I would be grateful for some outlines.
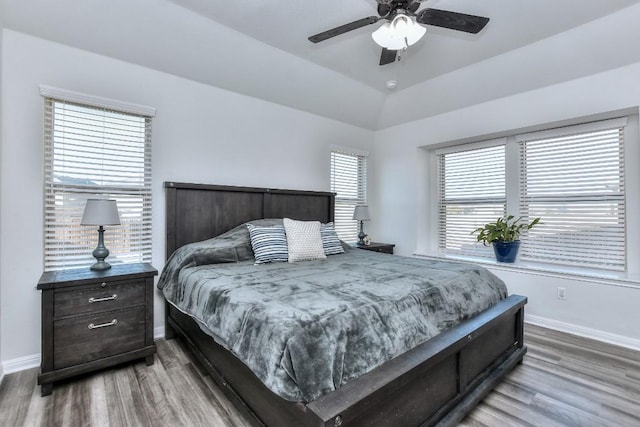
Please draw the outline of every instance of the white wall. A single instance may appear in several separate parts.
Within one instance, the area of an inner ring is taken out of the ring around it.
[[[640,102],[640,62],[613,70],[536,90],[498,99],[376,132],[375,150],[376,156],[374,186],[376,190],[374,236],[376,240],[397,243],[397,253],[409,255],[417,251],[426,252],[434,238],[425,223],[429,211],[420,205],[432,184],[429,180],[429,163],[424,149],[420,147],[580,117],[639,106]],[[613,334],[640,346],[640,311],[636,308],[640,297],[640,288],[616,286],[608,284],[506,271],[495,269],[496,273],[505,279],[511,292],[530,296],[527,313],[557,325],[575,325],[586,330],[600,332],[599,337]],[[628,206],[638,214],[640,199],[640,184],[634,158],[627,169],[630,174],[627,181]],[[635,224],[636,217],[629,214],[629,249],[636,255],[640,249]],[[567,286],[569,298],[565,301],[557,301],[556,286]],[[637,257],[629,257],[630,270],[639,270]],[[626,146],[637,156],[640,152],[637,146]],[[634,141],[638,142],[638,128],[633,127]],[[472,79],[475,69],[468,67],[468,78]]]
[[[163,180],[329,191],[330,144],[370,150],[374,138],[371,131],[145,68],[12,31],[5,30],[3,40],[2,98],[4,131],[0,153],[0,225],[1,233],[0,273],[2,314],[0,359],[4,362],[40,354],[40,295],[34,288],[42,272],[43,174],[43,103],[38,86],[42,84],[158,108],[153,127],[153,265],[160,270],[164,261],[164,199]],[[163,326],[162,304],[158,295],[155,316],[156,327]]]

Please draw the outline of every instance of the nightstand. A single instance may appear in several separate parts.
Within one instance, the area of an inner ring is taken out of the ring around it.
[[[117,264],[104,271],[93,271],[88,268],[45,272],[40,279],[36,288],[42,291],[41,305],[42,309],[42,342],[41,371],[38,377],[42,396],[51,394],[53,382],[136,359],[145,358],[147,365],[152,365],[156,349],[153,339],[153,321],[154,277],[159,273],[149,263],[134,264]]]
[[[368,245],[356,245],[357,248],[371,251],[384,253],[389,254],[393,254],[394,250],[395,244],[394,244],[372,242]]]

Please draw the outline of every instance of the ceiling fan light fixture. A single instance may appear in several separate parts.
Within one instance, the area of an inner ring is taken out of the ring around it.
[[[397,36],[405,36],[409,34],[411,29],[412,23],[411,19],[409,17],[402,14],[398,14],[391,23],[391,27],[394,32]]]
[[[379,46],[388,48],[389,44],[393,41],[389,22],[384,22],[378,29],[372,33],[372,38]]]
[[[419,24],[412,18],[403,14],[399,14],[390,22],[386,22],[377,30],[372,33],[373,40],[380,46],[390,50],[402,50],[414,44],[423,37],[426,32],[426,28]]]

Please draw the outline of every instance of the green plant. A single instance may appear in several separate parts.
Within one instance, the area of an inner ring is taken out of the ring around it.
[[[481,242],[485,245],[488,245],[495,241],[510,242],[518,240],[522,231],[530,229],[539,223],[541,219],[539,216],[529,223],[520,223],[522,217],[514,220],[513,214],[508,216],[499,218],[494,222],[485,224],[483,227],[480,227],[470,233],[473,234],[477,233],[477,242]]]

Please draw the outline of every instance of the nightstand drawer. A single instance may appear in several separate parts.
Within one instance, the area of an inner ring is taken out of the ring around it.
[[[382,253],[392,254],[393,252],[393,247],[380,247],[376,248],[368,249],[371,251]]]
[[[53,353],[54,369],[59,369],[99,359],[137,349],[145,346],[145,307],[136,307],[128,309],[103,312],[99,314],[77,317],[54,321],[53,330],[55,339]]]
[[[141,305],[145,304],[145,281],[122,282],[114,282],[104,281],[95,283],[95,285],[72,291],[59,291],[54,293],[54,318],[59,318],[67,316],[100,312],[136,305]]]

